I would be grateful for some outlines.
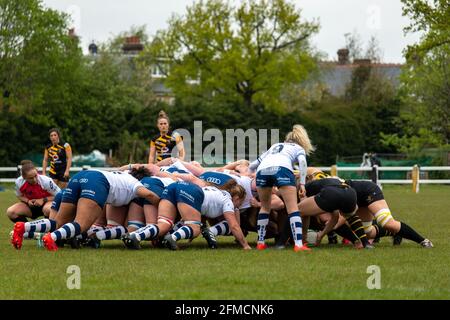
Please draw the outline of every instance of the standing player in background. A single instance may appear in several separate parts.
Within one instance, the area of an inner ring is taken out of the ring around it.
[[[162,109],[159,113],[157,121],[157,126],[160,132],[159,134],[153,138],[150,143],[150,150],[148,162],[150,164],[156,163],[164,159],[172,157],[172,150],[176,147],[178,151],[178,158],[182,160],[184,159],[185,153],[182,137],[176,132],[172,132],[170,129],[170,125],[169,118],[165,112]]]
[[[257,250],[264,250],[266,247],[265,240],[266,228],[269,221],[269,216],[271,207],[272,189],[274,186],[278,187],[281,198],[284,200],[290,223],[293,237],[295,243],[294,247],[294,251],[307,251],[311,250],[302,242],[302,222],[297,205],[297,193],[296,180],[293,171],[293,164],[298,162],[300,174],[299,185],[299,193],[300,197],[304,197],[305,193],[305,184],[307,169],[306,155],[308,155],[315,149],[311,143],[306,130],[300,125],[294,125],[293,130],[287,134],[285,142],[272,145],[270,149],[263,154],[256,160],[250,164],[249,169],[252,172],[257,169],[256,178],[256,185],[261,204],[261,208],[258,217],[258,239]]]
[[[46,176],[46,172],[48,161],[49,159],[50,161],[49,175],[57,185],[61,188],[65,188],[70,177],[70,170],[72,163],[72,152],[71,147],[68,143],[61,140],[61,136],[60,131],[56,128],[52,128],[49,132],[49,136],[50,142],[45,148],[44,153],[44,157],[42,165],[42,174]]]

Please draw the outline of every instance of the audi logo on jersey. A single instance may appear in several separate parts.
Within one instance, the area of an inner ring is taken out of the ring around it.
[[[208,182],[213,183],[218,185],[221,184],[221,180],[219,178],[209,177],[205,180]]]
[[[79,180],[79,183],[87,183],[89,180],[87,178],[83,178]]]

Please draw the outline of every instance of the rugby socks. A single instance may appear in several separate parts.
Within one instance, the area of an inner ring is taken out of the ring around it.
[[[105,229],[106,227],[98,225],[92,225],[87,231],[82,233],[77,236],[77,239],[84,240],[96,233],[100,231]]]
[[[158,225],[150,224],[148,225],[130,233],[130,236],[135,234],[135,236],[138,241],[142,241],[148,239],[153,239],[157,237],[159,233],[159,228],[156,226]]]
[[[62,227],[51,233],[51,236],[54,241],[56,241],[64,239],[69,239],[78,235],[81,233],[81,228],[79,224],[75,222],[71,222],[73,223],[68,223],[62,226]]]
[[[56,228],[56,222],[55,220],[47,219],[42,219],[33,221],[30,222],[26,222],[24,225],[25,228],[24,239],[33,239],[35,235],[35,233],[45,233],[54,231]]]
[[[30,222],[25,223],[24,228],[25,226],[25,232],[33,232],[31,233],[38,232],[42,233],[47,232],[51,232],[55,230],[56,230],[56,222],[55,220],[47,219],[39,219],[41,220],[37,220]]]
[[[303,246],[302,237],[302,221],[300,215],[301,214],[297,211],[292,213],[289,216],[289,220],[291,228],[291,230],[295,245],[300,247]]]
[[[352,230],[361,241],[365,248],[368,243],[368,239],[363,227],[361,219],[355,214],[354,213],[351,217],[347,218],[348,223],[349,223]]]
[[[209,228],[209,229],[215,237],[216,236],[223,235],[227,235],[227,236],[232,234],[230,230],[229,225],[227,221],[221,221],[215,225]]]
[[[359,239],[347,224],[344,224],[334,230],[338,235],[352,242],[353,243]]]
[[[127,231],[125,227],[121,226],[112,226],[100,231],[99,230],[96,234],[95,232],[95,237],[99,240],[101,240],[120,239],[122,235],[124,235]]]
[[[258,239],[257,243],[260,244],[264,244],[265,242],[266,229],[269,222],[269,213],[264,213],[260,212],[258,215],[257,226]]]
[[[184,225],[184,221],[180,220],[181,221],[176,222],[173,226],[171,230],[170,229],[169,233],[172,234],[175,232]]]
[[[401,225],[399,232],[395,235],[401,236],[401,237],[406,239],[411,240],[417,243],[420,243],[426,239],[424,238],[408,225],[400,221]]]
[[[174,240],[177,241],[181,240],[182,239],[192,239],[194,234],[193,229],[189,226],[186,225],[180,228],[171,235]]]
[[[374,224],[373,227],[374,227],[376,231],[376,235],[375,238],[388,237],[386,236],[391,236],[395,235],[388,230],[383,227],[380,226],[376,224]]]

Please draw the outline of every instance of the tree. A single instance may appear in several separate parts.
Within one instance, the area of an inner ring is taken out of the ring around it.
[[[60,93],[59,87],[71,83],[64,78],[73,74],[73,70],[81,60],[81,52],[78,47],[78,40],[68,35],[66,15],[44,7],[40,0],[25,0],[21,1],[5,0],[0,0],[0,90],[3,94],[0,104],[5,108],[14,108],[29,113],[33,107],[42,106],[44,101],[48,100],[48,96],[56,92]]]
[[[402,130],[398,134],[384,135],[384,144],[396,146],[401,151],[416,155],[425,148],[434,147],[442,147],[449,144],[450,138],[450,68],[449,64],[450,58],[450,7],[449,1],[441,0],[426,1],[420,0],[403,0],[403,14],[411,19],[411,24],[405,28],[405,32],[422,32],[422,36],[419,42],[406,48],[404,52],[407,62],[402,75],[403,93],[403,105],[400,116],[397,120]]]
[[[363,45],[363,39],[362,41],[361,36],[358,32],[354,31],[352,33],[348,33],[344,34],[345,40],[345,48],[349,50],[349,55],[351,62],[353,62],[358,59],[369,59],[373,62],[380,62],[382,59],[382,51],[380,47],[379,42],[376,36],[372,35],[366,45],[365,51]]]
[[[441,46],[450,45],[450,4],[448,0],[433,0],[429,1],[425,0],[401,0],[403,4],[403,15],[409,17],[412,23],[404,29],[405,33],[422,32],[423,36],[420,42],[414,45],[408,46],[405,54],[407,59],[418,59],[422,55],[426,54],[436,48]]]
[[[270,109],[282,109],[280,94],[283,88],[290,84],[302,82],[316,65],[310,44],[310,37],[319,30],[318,23],[303,21],[300,11],[291,3],[285,0],[248,0],[235,7],[221,0],[201,0],[188,7],[185,16],[174,16],[170,19],[168,28],[158,32],[152,44],[144,54],[151,63],[159,63],[167,76],[166,84],[171,87],[179,98],[197,98],[230,103],[238,103],[251,109],[260,104]]]

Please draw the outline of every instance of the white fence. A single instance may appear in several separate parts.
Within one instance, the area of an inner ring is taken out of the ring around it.
[[[380,185],[387,184],[412,184],[415,191],[418,192],[419,184],[450,184],[450,179],[420,179],[420,172],[441,171],[450,171],[450,166],[428,166],[420,167],[416,165],[415,166],[393,167],[380,167],[376,166],[372,167],[338,167],[335,165],[330,167],[320,167],[320,169],[327,172],[331,172],[332,175],[338,175],[340,171],[361,172],[371,172],[373,181]],[[400,171],[411,172],[411,179],[379,179],[379,172],[383,171]],[[14,172],[18,173],[21,167],[0,167],[0,174],[3,172]],[[82,167],[75,167],[71,168],[70,172],[77,172],[91,168],[88,166],[84,166]],[[0,178],[0,183],[10,183],[15,181],[15,178]],[[101,168],[97,167],[95,169],[108,170],[114,170],[117,168],[105,167]],[[42,171],[42,168],[38,167],[38,171]]]

